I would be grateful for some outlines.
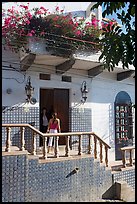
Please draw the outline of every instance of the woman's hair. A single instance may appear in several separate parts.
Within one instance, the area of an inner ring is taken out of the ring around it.
[[[55,122],[57,117],[57,113],[55,111],[52,115],[53,119],[53,124]]]
[[[52,115],[55,120],[57,117],[57,113],[55,111]]]

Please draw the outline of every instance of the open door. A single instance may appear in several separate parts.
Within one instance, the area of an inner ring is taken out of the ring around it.
[[[69,89],[58,89],[54,88],[56,89],[40,89],[40,109],[41,111],[43,107],[46,107],[47,111],[47,112],[51,112],[51,110],[57,112],[58,116],[59,120],[60,118],[61,128],[61,132],[68,132],[69,130]],[[59,140],[59,145],[65,145],[65,137],[60,137]],[[48,119],[50,119],[51,116],[50,115]]]

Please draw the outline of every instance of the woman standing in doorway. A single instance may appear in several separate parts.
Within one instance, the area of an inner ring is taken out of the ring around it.
[[[60,125],[60,120],[61,119],[57,118],[57,113],[56,112],[52,114],[52,117],[49,121],[48,128],[47,129],[47,133],[58,133],[59,132],[60,134],[61,130]],[[48,148],[48,153],[51,151],[52,147],[53,143],[52,145],[53,141],[53,137],[49,137]],[[54,143],[55,145],[55,140]]]

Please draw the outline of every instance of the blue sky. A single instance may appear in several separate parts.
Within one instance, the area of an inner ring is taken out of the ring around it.
[[[111,15],[106,16],[106,18],[113,19],[115,19],[122,27],[123,32],[126,33],[125,27],[123,26],[121,20],[117,18],[117,15],[118,14],[114,13]],[[127,3],[124,9],[125,13],[127,11],[128,7],[129,4]],[[132,17],[131,22],[132,25],[133,21],[135,21],[135,18],[133,18]],[[122,11],[120,10],[118,10],[118,12],[120,15]],[[103,12],[104,8],[102,5],[102,10]]]

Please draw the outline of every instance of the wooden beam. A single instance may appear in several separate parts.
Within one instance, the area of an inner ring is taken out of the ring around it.
[[[103,72],[103,66],[102,65],[98,65],[98,66],[92,68],[88,70],[88,76],[89,76],[92,77],[90,76],[94,77]]]
[[[21,65],[21,71],[25,71],[31,66],[35,59],[36,58],[36,54],[30,53],[24,57],[21,61],[20,63]]]
[[[72,67],[75,62],[75,60],[72,56],[72,58],[68,60],[63,63],[56,66],[56,73],[62,74],[67,71],[71,68],[72,68]]]
[[[122,73],[117,73],[117,81],[120,81],[130,77],[135,71],[133,70],[127,70],[129,71],[120,72]]]

